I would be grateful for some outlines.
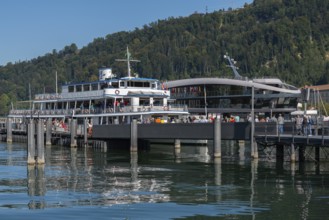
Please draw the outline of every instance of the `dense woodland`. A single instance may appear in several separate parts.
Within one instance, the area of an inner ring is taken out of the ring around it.
[[[46,92],[55,92],[55,72],[57,71],[59,84],[75,81],[82,81],[97,80],[99,67],[111,67],[118,76],[126,75],[126,64],[122,62],[116,62],[115,59],[124,58],[127,44],[133,57],[142,61],[133,65],[133,71],[141,77],[150,77],[162,80],[203,77],[233,77],[232,73],[223,57],[227,53],[237,61],[240,75],[250,78],[268,76],[278,77],[284,81],[297,86],[324,84],[329,83],[329,0],[254,0],[253,4],[246,4],[243,8],[234,10],[221,10],[211,13],[195,13],[188,17],[170,18],[163,20],[159,20],[129,32],[119,32],[95,39],[86,46],[80,49],[74,44],[67,46],[59,51],[54,50],[45,55],[31,60],[8,64],[0,67],[0,114],[5,115],[12,103],[29,98],[29,86],[32,94]]]

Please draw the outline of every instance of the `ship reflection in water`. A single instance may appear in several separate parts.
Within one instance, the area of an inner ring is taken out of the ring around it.
[[[134,154],[124,149],[119,150],[110,148],[106,151],[97,150],[89,148],[65,148],[57,146],[46,147],[46,165],[26,166],[26,144],[0,144],[0,216],[5,219],[33,219],[41,217],[49,219],[69,218],[89,219],[93,217],[100,219],[171,219],[175,218],[186,219],[198,216],[203,219],[218,217],[224,219],[279,219],[287,215],[295,219],[309,219],[324,218],[329,214],[327,209],[329,189],[327,187],[329,180],[329,163],[322,162],[318,168],[314,162],[307,162],[302,166],[288,162],[278,166],[274,159],[264,153],[259,160],[250,160],[248,143],[230,142],[224,142],[222,149],[222,158],[213,160],[211,144],[200,146],[182,146],[178,149],[168,145],[152,145],[150,149]]]

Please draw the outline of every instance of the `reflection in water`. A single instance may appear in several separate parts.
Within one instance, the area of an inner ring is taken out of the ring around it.
[[[255,188],[255,183],[257,179],[258,160],[259,159],[255,159],[251,161],[251,177],[250,186],[251,190],[250,201],[250,206],[252,211],[252,215],[253,219],[255,219],[255,215],[256,213],[254,211],[254,204]]]
[[[306,175],[299,172],[299,164],[284,163],[278,172],[276,163],[268,161],[266,155],[258,160],[251,160],[247,144],[230,142],[223,146],[222,158],[212,159],[213,146],[182,146],[179,152],[174,152],[174,146],[151,146],[148,151],[133,153],[125,150],[108,148],[107,152],[103,152],[89,148],[65,148],[54,146],[46,149],[46,165],[32,166],[26,166],[26,146],[13,145],[10,149],[0,144],[0,198],[1,216],[7,212],[9,217],[19,210],[31,219],[37,219],[38,215],[27,211],[26,206],[30,209],[41,209],[48,219],[58,219],[59,215],[67,217],[79,214],[79,219],[88,219],[88,214],[92,213],[96,219],[114,218],[119,219],[133,219],[137,216],[143,219],[154,219],[161,217],[167,219],[197,217],[203,219],[221,217],[228,219],[282,219],[282,215],[289,219],[323,219],[329,214],[327,209],[329,189],[329,163],[321,163],[319,167],[319,174],[314,163],[305,163],[303,168]]]
[[[28,205],[29,209],[41,209],[45,208],[46,204],[45,203],[44,196],[46,192],[45,179],[45,169],[44,171],[45,166],[44,164],[42,165],[38,164],[40,165],[27,165],[27,171],[28,187],[27,185],[28,191],[28,195],[29,195],[31,199]]]
[[[215,158],[214,160],[215,176],[215,184],[219,186],[221,185],[221,177],[222,173],[221,162],[222,164],[221,158]]]

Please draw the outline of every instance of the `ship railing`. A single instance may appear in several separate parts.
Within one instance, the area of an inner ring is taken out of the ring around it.
[[[37,110],[39,109],[33,110],[10,110],[10,115],[34,116],[52,116],[61,115],[69,116],[73,115],[90,114],[114,113],[118,113],[139,112],[162,111],[168,111],[173,110],[178,111],[182,111],[187,109],[186,105],[167,104],[169,105],[151,105],[125,106],[121,106],[109,107],[105,109],[98,107],[87,109],[82,109],[78,108],[74,109],[57,109]]]
[[[73,111],[72,109],[67,109],[69,110],[63,109],[59,109],[55,110],[10,110],[9,114],[10,113],[12,115],[23,115],[27,116],[31,115],[33,116],[40,115],[38,116],[47,115],[72,115]]]
[[[57,93],[48,93],[46,94],[36,94],[35,96],[35,100],[46,100],[57,99],[61,98],[61,95]]]
[[[171,93],[171,96],[173,99],[178,98],[196,98],[208,96],[206,97],[228,96],[241,95],[246,95],[251,94],[251,92],[237,89],[229,89],[231,90],[226,89],[225,90],[217,91],[207,91],[206,94],[203,92],[185,92]]]

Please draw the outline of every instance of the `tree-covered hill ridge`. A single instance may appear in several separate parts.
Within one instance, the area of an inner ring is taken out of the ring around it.
[[[228,67],[223,55],[227,53],[237,61],[240,75],[250,78],[271,76],[279,78],[286,82],[297,86],[321,84],[328,83],[329,73],[329,24],[329,0],[254,0],[253,4],[246,4],[243,8],[235,10],[221,10],[211,13],[196,13],[187,17],[171,18],[159,20],[128,32],[119,32],[95,39],[86,46],[80,49],[74,44],[67,46],[59,51],[54,50],[47,54],[28,61],[19,62],[14,64],[10,63],[0,67],[0,114],[6,112],[12,101],[28,99],[30,85],[32,94],[55,91],[55,72],[57,72],[59,84],[71,81],[85,81],[96,80],[98,76],[98,69],[105,66],[110,67],[120,76],[126,74],[126,65],[121,62],[115,62],[115,59],[124,58],[127,44],[133,57],[142,62],[132,65],[132,70],[142,77],[150,77],[162,80],[203,77],[233,77],[232,71]]]

